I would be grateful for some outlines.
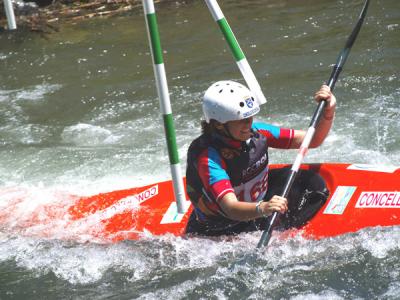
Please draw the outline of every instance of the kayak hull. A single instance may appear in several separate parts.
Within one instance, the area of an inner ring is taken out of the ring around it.
[[[26,191],[16,188],[0,190],[0,199],[2,207],[0,211],[0,228],[4,232],[27,236],[98,242],[115,242],[128,239],[136,240],[149,235],[170,235],[181,236],[185,234],[185,229],[193,208],[189,200],[184,203],[184,212],[178,213],[174,197],[172,181],[164,181],[144,186],[107,192],[84,197],[57,192],[48,195],[43,191],[35,189]],[[364,165],[323,163],[321,164],[302,164],[301,169],[312,170],[322,176],[330,193],[329,198],[313,218],[299,230],[290,231],[308,238],[317,239],[354,232],[367,227],[400,225],[400,168]],[[270,165],[271,169],[275,168],[290,167],[290,165]]]
[[[299,230],[305,237],[319,239],[357,231],[367,227],[400,225],[400,168],[379,167],[366,165],[334,164],[304,164],[301,168],[315,171],[323,177],[330,192],[330,196],[325,204],[311,220]],[[115,241],[126,239],[137,239],[144,234],[151,234],[156,235],[171,234],[179,236],[184,234],[186,225],[193,208],[188,200],[184,205],[186,209],[183,214],[178,213],[174,200],[172,181],[165,181],[137,188],[109,192],[79,199],[68,211],[72,220],[85,218],[95,213],[121,210],[101,220],[104,226],[103,235]],[[272,165],[271,168],[291,167],[290,165]]]

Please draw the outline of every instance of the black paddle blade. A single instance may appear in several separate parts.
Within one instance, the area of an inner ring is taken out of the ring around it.
[[[358,20],[350,35],[347,40],[345,46],[340,53],[338,57],[327,84],[330,88],[332,92],[340,74],[349,54],[352,47],[359,33],[364,21],[369,5],[370,0],[366,0],[363,7]]]

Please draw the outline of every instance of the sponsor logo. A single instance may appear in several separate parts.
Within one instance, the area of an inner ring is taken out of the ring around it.
[[[140,193],[133,196],[132,196],[134,199],[140,203],[142,203],[149,199],[158,194],[158,185],[155,185],[144,191]]]
[[[323,213],[324,214],[331,214],[342,215],[356,189],[356,187],[352,186],[338,186],[335,191],[332,197]]]
[[[356,204],[356,208],[400,208],[400,192],[388,191],[389,192],[384,191],[376,192],[370,191],[372,192],[362,192]]]
[[[107,208],[102,212],[102,218],[109,218],[115,215],[115,214],[122,213],[129,210],[133,212],[140,207],[140,204],[150,199],[158,194],[158,185],[155,185],[137,194],[124,198]]]
[[[243,177],[246,177],[252,175],[257,172],[260,168],[265,166],[267,163],[267,154],[264,154],[259,160],[244,170],[242,172]]]
[[[383,166],[376,165],[360,164],[352,164],[354,165],[350,165],[347,169],[354,170],[366,171],[375,172],[394,173],[398,168],[399,167]]]
[[[247,107],[252,108],[254,104],[253,103],[252,99],[250,98],[246,99],[245,100]]]
[[[168,209],[163,216],[162,220],[161,220],[160,224],[164,224],[179,223],[181,222],[184,216],[188,210],[192,202],[188,201],[184,201],[183,204],[184,213],[178,213],[176,202],[174,201],[173,203],[172,201]]]
[[[258,107],[255,108],[243,114],[243,118],[248,118],[246,117],[252,116],[259,112],[260,110],[260,108]]]

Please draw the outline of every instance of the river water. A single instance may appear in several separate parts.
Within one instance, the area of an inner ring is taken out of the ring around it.
[[[13,219],[0,227],[0,299],[311,299],[400,299],[400,227],[368,228],[356,233],[315,241],[295,237],[286,241],[272,238],[270,247],[256,254],[254,249],[260,237],[260,233],[244,234],[233,240],[186,239],[169,236],[148,236],[139,241],[126,241],[115,244],[102,243],[89,236],[77,236],[75,229],[52,230],[52,236],[40,237],[41,226],[26,229],[25,219],[37,205],[49,203],[60,208],[68,206],[68,194],[88,195],[170,179],[169,165],[143,14],[139,9],[126,15],[109,19],[96,19],[73,25],[62,25],[58,31],[44,36],[24,31],[0,33],[0,207],[3,213],[14,204]],[[330,75],[331,69],[360,12],[362,1],[301,0],[256,0],[252,1],[221,1],[221,6],[268,99],[257,119],[294,128],[306,129],[315,106],[311,96]],[[330,135],[321,148],[309,152],[305,162],[335,162],[368,163],[392,166],[400,166],[400,110],[399,106],[400,28],[400,8],[398,0],[376,0],[371,3],[367,18],[335,90],[338,101],[337,117]],[[182,167],[185,168],[186,150],[193,137],[200,133],[201,97],[206,88],[215,80],[230,79],[243,81],[226,44],[203,1],[178,1],[156,5]],[[270,151],[272,163],[291,163],[296,155],[296,151]],[[236,264],[237,258],[254,253],[253,259],[246,265]]]

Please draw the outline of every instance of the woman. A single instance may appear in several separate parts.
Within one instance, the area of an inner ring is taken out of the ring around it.
[[[204,95],[203,104],[203,111],[205,119],[202,123],[202,135],[193,141],[189,148],[186,176],[187,180],[187,191],[194,208],[185,232],[211,236],[235,234],[242,232],[264,229],[266,224],[266,218],[274,212],[282,213],[281,225],[285,228],[301,226],[312,216],[325,201],[328,195],[324,182],[317,174],[304,171],[300,172],[287,199],[278,196],[288,170],[268,170],[268,147],[284,149],[299,148],[305,135],[305,131],[282,128],[264,123],[253,122],[253,117],[261,110],[248,88],[239,83],[231,81],[219,81],[210,86]],[[324,85],[315,94],[316,101],[326,100],[327,104],[310,146],[312,148],[320,146],[325,139],[332,125],[335,113],[336,101],[328,86]],[[303,214],[295,213],[303,210]]]

